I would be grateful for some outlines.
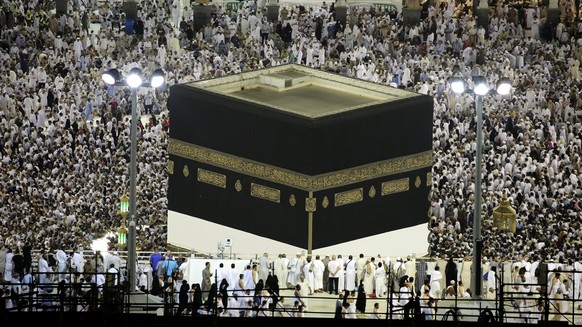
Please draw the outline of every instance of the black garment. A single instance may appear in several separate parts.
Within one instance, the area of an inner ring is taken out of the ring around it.
[[[338,294],[339,282],[339,277],[334,277],[330,276],[328,280],[329,292],[331,294]]]
[[[323,20],[320,15],[319,17],[316,18],[315,35],[317,40],[321,40],[322,35],[323,31]]]
[[[337,301],[335,311],[334,318],[337,319],[341,319],[342,317],[342,307],[343,309],[342,301]],[[346,293],[347,295],[347,292]]]
[[[498,134],[496,129],[492,129],[490,133],[489,134],[489,141],[492,143],[494,143],[496,138]]]
[[[349,291],[345,291],[344,294],[342,301],[340,305],[340,307],[342,307],[347,303],[348,303],[349,296],[350,292]]]
[[[75,120],[71,123],[71,127],[74,135],[77,135],[79,130],[79,126],[77,120]]]
[[[340,42],[339,42],[336,47],[337,52],[340,54],[346,50],[344,44]]]
[[[24,276],[24,267],[25,269],[24,259],[23,255],[19,254],[14,254],[12,259],[13,263],[13,269],[17,274],[18,272],[18,278],[21,280]]]
[[[335,24],[328,24],[326,27],[328,33],[328,37],[331,39],[334,39],[336,36],[336,31],[337,23]]]
[[[194,289],[194,293],[191,305],[192,305],[192,313],[195,317],[199,315],[198,310],[203,304],[202,294],[202,290],[201,289],[200,284],[196,283],[193,287]]]
[[[358,291],[356,301],[356,310],[360,312],[361,313],[365,313],[366,303],[366,291],[364,287],[363,282],[360,282],[360,284],[358,288]]]
[[[264,288],[264,283],[262,279],[260,279],[256,284],[254,289],[255,293],[261,293]]]
[[[51,253],[49,253],[48,256],[47,260],[49,267],[56,267],[57,263],[55,256]]]
[[[204,304],[214,312],[216,307],[217,289],[217,287],[216,283],[212,283],[209,291],[207,300]]]
[[[191,26],[189,25],[188,25],[185,30],[186,36],[188,40],[192,41],[194,38],[194,32]]]
[[[60,62],[56,64],[53,69],[59,75],[64,78],[65,77],[66,77],[68,70],[66,70],[64,63]]]
[[[32,246],[31,244],[27,242],[24,246],[23,248],[24,266],[25,269],[30,269],[32,265]]]
[[[230,39],[231,42],[235,48],[239,48],[241,44],[240,38],[235,33]]]
[[[143,36],[144,34],[144,23],[141,19],[137,19],[134,24],[134,28],[135,34],[139,36]]]
[[[322,263],[323,262],[325,269],[324,267],[323,278],[323,290],[328,290],[329,288],[329,273],[328,264],[331,259],[327,256],[322,259]]]
[[[505,130],[512,134],[515,137],[513,138],[517,138],[519,133],[518,134],[514,126],[513,118],[509,116],[510,117],[506,117],[505,124]]]
[[[282,40],[284,36],[283,31],[283,27],[281,21],[279,21],[276,26],[275,31],[278,36],[279,34],[279,36]]]
[[[103,63],[102,59],[99,57],[95,57],[94,60],[94,66],[99,69],[102,67]]]
[[[184,31],[188,28],[189,24],[184,20],[183,20],[179,23],[179,27],[180,31]]]
[[[262,296],[262,292],[264,288],[264,283],[262,279],[261,279],[256,283],[253,298],[253,305],[257,307],[261,306]]]
[[[271,310],[275,310],[277,307],[277,305],[282,299],[279,295],[278,291],[276,292],[272,290],[269,290],[269,293],[272,301],[271,302],[269,305],[269,309]]]
[[[457,273],[458,273],[456,264],[451,257],[449,259],[445,267],[446,286],[447,285],[449,285],[453,280],[454,282],[453,286],[454,284],[455,292],[457,289]]]
[[[404,311],[404,320],[407,320],[421,316],[420,315],[420,301],[418,296],[414,298],[413,298],[405,305],[403,309]]]
[[[189,293],[190,287],[187,281],[183,280],[179,290],[179,296],[178,294],[179,300],[179,304],[178,309],[176,313],[176,315],[181,315],[183,311],[187,309],[188,307]]]
[[[152,283],[152,285],[150,293],[153,295],[157,296],[161,294],[162,290],[162,286],[159,281],[159,278],[155,277],[157,278],[153,278]]]
[[[282,35],[283,33],[282,40],[286,43],[288,43],[292,41],[292,27],[288,22],[287,25],[283,28]]]
[[[29,57],[28,53],[23,51],[24,52],[21,52],[19,56],[20,62],[20,69],[25,73],[29,72],[28,71],[29,65]]]
[[[227,310],[228,306],[228,290],[229,284],[226,279],[227,278],[223,278],[220,284],[219,291],[220,295],[221,293],[221,298],[224,309],[225,310]]]
[[[66,292],[66,282],[64,279],[59,282],[57,287],[57,291],[59,302],[59,310],[60,312],[64,312],[65,308],[65,300],[67,295]]]
[[[265,284],[265,288],[270,292],[274,292],[278,294],[279,292],[278,277],[275,275],[273,275],[269,274],[266,279]]]
[[[272,300],[270,304],[269,303],[269,308],[270,310],[274,310],[277,306],[277,304],[280,300],[279,293],[280,289],[278,283],[278,279],[276,275],[271,275],[270,273],[267,277],[265,284],[265,288],[268,292]]]
[[[158,39],[158,46],[167,46],[167,38],[162,33]]]
[[[164,316],[171,316],[173,313],[173,307],[175,303],[174,298],[174,288],[173,283],[165,282],[163,288],[163,294],[164,312]]]
[[[82,17],[81,21],[82,25],[82,29],[87,32],[88,32],[89,28],[90,22],[89,16],[87,12],[85,12]]]

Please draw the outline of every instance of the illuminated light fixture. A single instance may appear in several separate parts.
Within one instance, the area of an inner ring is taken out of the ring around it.
[[[111,69],[106,72],[102,74],[102,79],[106,84],[111,85],[115,84],[119,79],[120,78],[120,74],[118,70],[116,69]]]
[[[126,81],[127,85],[132,88],[137,88],[141,86],[143,81],[142,78],[142,73],[140,69],[138,68],[132,68],[129,72],[128,77],[127,75]]]
[[[489,91],[490,89],[487,80],[482,76],[476,76],[473,78],[474,86],[474,93],[478,95],[485,95],[490,92]]]
[[[127,230],[125,222],[126,217],[129,211],[129,198],[125,194],[120,197],[120,208],[119,212],[122,217],[122,222],[120,226],[117,231],[117,241],[120,249],[124,250],[126,246],[127,242]]]
[[[510,80],[506,78],[503,78],[505,79],[501,79],[497,84],[496,92],[501,95],[506,95],[510,93],[512,88],[512,86]]]
[[[449,80],[449,81],[452,91],[457,94],[461,94],[464,93],[466,88],[466,84],[462,77],[454,77]]]
[[[123,250],[126,247],[127,243],[127,229],[124,227],[126,226],[122,226],[118,229],[117,234],[117,241],[119,248]]]
[[[127,215],[129,211],[129,198],[125,194],[121,196],[120,201],[120,214],[125,217],[125,215]]]
[[[161,86],[165,81],[165,75],[162,69],[156,69],[153,73],[151,77],[150,83],[151,87],[152,87],[156,88]]]

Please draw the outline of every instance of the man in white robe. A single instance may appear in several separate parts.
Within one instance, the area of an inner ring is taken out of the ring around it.
[[[313,264],[314,286],[314,292],[319,293],[324,291],[323,282],[323,278],[324,274],[325,266],[319,255],[316,255],[315,260],[313,260]]]
[[[313,294],[315,289],[314,286],[315,282],[314,271],[315,267],[312,261],[312,260],[311,256],[308,256],[304,265],[303,264],[302,273],[302,278],[304,278],[304,281],[308,287],[308,290],[307,295],[311,295]],[[303,284],[302,286],[302,291],[303,289]]]
[[[442,298],[441,297],[441,281],[443,277],[439,266],[436,266],[433,272],[431,273],[430,278],[430,296],[436,299]]]
[[[287,283],[288,287],[294,287],[297,283],[299,276],[297,276],[297,267],[300,263],[299,261],[300,253],[297,253],[296,257],[293,258],[289,260],[289,262],[287,266],[288,272]]]
[[[357,285],[356,274],[357,276],[356,265],[356,260],[354,260],[352,255],[349,255],[348,258],[347,262],[345,266],[346,275],[345,276],[345,290],[350,292],[355,290]]]

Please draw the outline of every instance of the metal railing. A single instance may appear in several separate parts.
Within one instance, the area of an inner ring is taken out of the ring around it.
[[[31,274],[32,278],[28,278],[29,283],[21,282],[0,283],[0,288],[5,307],[7,312],[93,312],[97,311],[112,312],[121,312],[125,300],[121,282],[121,273],[96,273],[92,272],[80,273],[72,272],[51,272]]]
[[[269,296],[257,297],[250,294],[236,296],[240,299],[247,299],[247,306],[231,308],[221,305],[221,296],[215,296],[213,301],[204,303],[197,308],[192,305],[180,306],[179,293],[175,288],[166,288],[161,295],[156,297],[140,292],[128,292],[126,283],[116,284],[120,274],[105,274],[106,282],[101,285],[91,282],[80,281],[77,275],[74,279],[62,278],[62,273],[52,273],[51,282],[31,285],[20,283],[0,283],[3,289],[14,289],[20,287],[22,291],[16,296],[4,296],[5,301],[12,301],[12,305],[6,307],[8,312],[101,312],[105,314],[118,313],[139,313],[169,316],[204,316],[253,317],[257,316],[274,317],[294,317],[298,315],[298,308],[294,307],[290,296],[279,296],[276,305],[270,305]],[[428,320],[480,322],[519,323],[536,323],[537,321],[562,320],[574,326],[582,317],[575,309],[582,301],[571,298],[563,299],[550,298],[548,294],[536,294],[528,292],[501,290],[525,284],[503,284],[495,299],[476,300],[456,296],[437,299],[428,316],[421,303],[422,299],[417,296],[403,306],[397,300],[399,292],[390,292],[386,298],[375,298],[377,302],[384,301],[386,310],[383,315],[386,320]],[[335,318],[339,298],[335,297],[313,295],[306,298],[310,301],[320,301],[319,310],[308,310],[308,317]],[[555,301],[567,301],[568,311],[562,311],[563,306]],[[358,313],[358,318],[368,317],[368,313]],[[82,274],[90,280],[95,273]],[[540,284],[530,284],[530,287],[540,286]],[[209,297],[207,292],[204,297]]]
[[[195,308],[191,303],[181,306],[179,302],[179,290],[171,285],[164,285],[160,294],[156,296],[143,292],[130,290],[122,268],[119,273],[79,272],[72,271],[68,272],[33,273],[33,283],[0,283],[7,312],[75,312],[140,313],[170,316],[184,315],[197,316],[204,315],[246,317],[255,316],[278,317],[296,317],[299,311],[293,305],[291,288],[281,290],[275,301],[271,301],[271,295],[254,296],[255,289],[243,294],[236,293],[239,299],[248,299],[241,308],[229,308],[229,303],[221,305],[221,297],[215,291],[213,296],[204,292],[203,297],[212,299]],[[439,298],[435,298],[433,306],[428,309],[420,296],[412,297],[406,304],[398,300],[400,296],[408,296],[389,287],[387,295],[372,300],[383,304],[383,318],[389,320],[425,320],[493,322],[506,323],[536,323],[540,321],[561,321],[573,325],[582,321],[582,300],[576,298],[580,292],[575,292],[582,271],[569,270],[544,272],[537,282],[525,283],[525,278],[518,282],[504,282],[506,275],[501,269],[495,281],[495,293],[489,293],[490,298],[476,300],[459,296],[458,291],[448,295],[443,291]],[[319,304],[308,310],[307,315],[311,317],[332,318],[336,316],[340,300],[337,296],[321,295],[317,293],[306,298]],[[388,273],[387,285],[392,285],[392,275]],[[369,313],[358,313],[358,318],[365,318]],[[552,276],[553,282],[559,284],[566,280],[565,286],[552,285]]]

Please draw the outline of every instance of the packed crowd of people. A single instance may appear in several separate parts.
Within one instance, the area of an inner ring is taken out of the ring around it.
[[[129,190],[130,103],[127,88],[107,87],[101,80],[101,73],[113,67],[125,71],[140,66],[146,75],[161,67],[167,74],[164,88],[138,91],[138,197],[138,247],[145,251],[166,244],[168,135],[170,125],[166,104],[169,88],[174,84],[222,76],[285,63],[295,63],[434,96],[434,149],[433,186],[430,198],[430,255],[436,257],[463,257],[471,253],[474,192],[475,130],[474,95],[453,95],[448,81],[451,76],[485,76],[492,86],[502,78],[509,78],[514,88],[510,96],[491,95],[484,98],[483,200],[484,255],[499,260],[528,258],[565,260],[578,258],[582,234],[580,192],[581,167],[580,64],[582,53],[581,24],[569,1],[561,1],[561,22],[547,33],[540,33],[547,13],[541,3],[531,8],[516,8],[501,0],[491,7],[488,26],[478,26],[469,3],[450,1],[429,6],[420,24],[405,25],[400,12],[367,6],[351,6],[345,22],[335,18],[333,4],[302,5],[282,4],[277,22],[268,20],[263,2],[243,1],[238,9],[219,5],[209,25],[197,26],[191,10],[182,10],[180,1],[141,1],[136,22],[127,29],[121,2],[71,1],[67,14],[52,12],[45,1],[6,0],[0,14],[1,93],[0,98],[0,236],[4,248],[17,252],[28,242],[34,249],[75,249],[119,227],[118,199]],[[489,218],[505,193],[517,212],[517,232],[497,232]]]

